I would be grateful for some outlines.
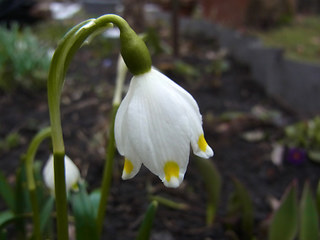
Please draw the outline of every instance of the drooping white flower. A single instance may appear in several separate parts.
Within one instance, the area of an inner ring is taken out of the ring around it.
[[[197,104],[193,97],[186,91],[167,77],[155,69],[153,67],[149,72],[139,75],[133,77],[127,94],[123,100],[118,110],[115,121],[115,137],[117,148],[120,154],[125,157],[125,161],[122,176],[123,179],[129,179],[135,176],[138,172],[142,163],[162,180],[165,186],[170,187],[177,187],[181,184],[188,165],[190,149],[190,144],[195,155],[204,158],[208,158],[213,156],[213,151],[208,145],[204,137],[202,126],[202,118]]]
[[[80,173],[78,168],[73,162],[66,154],[64,159],[65,163],[65,171],[66,187],[67,191],[73,188],[75,188],[76,185],[80,179]],[[54,192],[55,188],[54,177],[54,159],[52,153],[49,157],[43,170],[43,177],[45,184],[50,190]]]

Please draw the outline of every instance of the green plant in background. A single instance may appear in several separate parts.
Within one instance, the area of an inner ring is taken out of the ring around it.
[[[308,158],[316,162],[320,162],[320,117],[316,115],[316,117],[308,121],[304,121],[298,122],[292,125],[287,126],[285,129],[285,136],[281,143],[290,148],[300,148],[306,151]]]
[[[152,55],[155,55],[163,53],[170,54],[171,51],[170,46],[168,46],[165,42],[161,41],[160,37],[156,29],[152,28],[148,28],[146,32],[143,37],[143,38],[147,45],[149,50]]]
[[[2,211],[0,214],[0,232],[4,237],[6,234],[6,228],[12,223],[15,227],[15,236],[19,239],[26,239],[31,237],[34,239],[43,239],[41,238],[51,236],[48,230],[48,226],[53,222],[50,219],[52,212],[54,201],[52,197],[45,188],[41,175],[41,164],[34,161],[37,150],[42,141],[50,136],[51,132],[50,128],[45,128],[38,133],[32,140],[25,156],[21,157],[23,158],[15,176],[15,185],[12,186],[8,183],[3,174],[0,174],[0,194],[7,206],[7,210]],[[29,222],[29,219],[32,219],[33,225],[33,230],[31,236],[27,230],[27,226]]]
[[[269,229],[268,234],[268,240],[291,240],[296,239],[297,236],[299,240],[314,240],[319,239],[319,218],[316,203],[312,194],[308,183],[305,183],[303,190],[302,196],[300,202],[298,201],[297,192],[297,185],[294,181],[288,188],[286,192],[282,198],[280,205],[273,215]]]
[[[51,155],[43,169],[43,174],[41,174],[42,165],[40,161],[35,161],[35,157],[38,149],[42,142],[51,136],[51,128],[47,127],[39,131],[32,140],[26,153],[22,158],[21,164],[15,176],[16,182],[13,186],[9,184],[4,175],[0,171],[0,196],[6,205],[7,209],[0,212],[0,239],[8,239],[7,230],[10,226],[14,226],[16,231],[14,236],[21,240],[26,239],[55,239],[56,234],[53,229],[54,226],[53,221],[56,215],[54,208],[54,201],[55,203],[53,168],[52,156]],[[69,158],[65,159],[66,167],[66,188],[68,197],[67,200],[71,207],[72,218],[68,220],[75,225],[76,240],[87,240],[89,235],[91,239],[100,239],[97,229],[96,218],[98,214],[101,195],[101,191],[99,190],[88,193],[86,189],[88,184],[83,180],[79,179],[79,171]],[[145,240],[149,239],[153,220],[155,216],[157,208],[157,200],[151,202],[146,212],[145,218],[140,227],[137,238],[139,240]],[[31,231],[27,229],[31,219],[33,225]],[[78,187],[75,187],[76,182]]]
[[[81,23],[70,30],[61,41],[55,53],[50,70],[48,86],[48,96],[50,109],[51,127],[43,129],[32,140],[17,172],[15,186],[10,185],[4,175],[0,173],[0,194],[8,208],[0,213],[0,240],[6,238],[6,230],[9,225],[15,226],[18,239],[52,239],[67,240],[70,223],[75,225],[76,240],[99,239],[103,232],[103,226],[113,172],[113,162],[116,149],[115,136],[115,119],[121,101],[123,84],[128,68],[135,75],[127,96],[123,101],[125,106],[119,114],[123,114],[118,121],[118,149],[125,156],[123,174],[124,179],[134,177],[143,163],[169,187],[178,187],[182,181],[188,164],[190,145],[197,156],[194,161],[206,191],[206,217],[204,221],[209,229],[214,224],[220,204],[222,185],[221,175],[212,161],[203,159],[212,156],[213,152],[204,139],[201,118],[196,101],[183,90],[151,67],[148,51],[124,20],[114,15],[106,15],[96,19],[90,19]],[[106,148],[106,159],[101,187],[91,192],[87,190],[88,186],[84,179],[79,179],[79,172],[74,164],[70,171],[70,160],[65,154],[60,117],[60,98],[67,69],[75,53],[84,43],[88,43],[87,38],[111,26],[110,21],[118,26],[121,32],[121,51],[124,58],[119,57],[115,92],[110,115],[110,124],[108,144]],[[300,240],[309,240],[318,239],[319,234],[317,209],[309,185],[306,183],[299,206],[296,185],[292,186],[284,196],[280,206],[273,216],[269,230],[269,240],[289,240],[298,236]],[[249,192],[238,179],[232,178],[234,189],[227,205],[227,233],[235,239],[255,239],[256,227],[254,220],[254,207]],[[153,125],[162,118],[173,129],[178,130],[168,139],[164,138],[164,132],[155,132],[149,136],[143,123],[143,130],[128,134],[133,122],[138,121],[144,116],[141,112],[136,116],[127,117],[129,112],[141,111],[141,104],[133,105],[134,111],[129,106],[135,91],[141,91],[136,101],[146,97],[151,104],[150,110],[160,105],[160,114],[152,120]],[[320,140],[320,117],[308,122],[299,123],[286,129],[286,140],[288,145],[304,147],[317,153]],[[137,234],[136,240],[149,240],[158,205],[162,205],[180,211],[190,211],[190,205],[157,195],[149,195],[150,202]],[[49,159],[42,176],[41,165],[35,158],[38,147],[44,140],[51,137],[53,144],[54,160]],[[192,121],[185,121],[185,117],[176,124],[171,122],[183,114],[177,106],[154,104],[154,94],[162,101],[168,101],[163,96],[177,98],[176,102]],[[209,73],[219,77],[225,69],[223,65],[223,59],[219,59],[210,66]],[[8,151],[18,143],[19,135],[14,133],[3,140],[3,144]],[[199,73],[192,67],[182,64],[182,74],[194,77]],[[159,94],[155,91],[150,95],[149,91],[154,89],[150,87],[142,92],[142,85],[149,85],[145,80],[151,78],[151,83],[157,85],[156,90],[162,90]],[[135,151],[144,143],[148,150],[139,152],[139,158],[135,158]],[[177,134],[183,126],[188,130],[186,136]],[[156,135],[156,149],[149,144]],[[153,39],[154,51],[158,49],[159,42]],[[126,139],[139,139],[137,146]],[[165,155],[175,156],[175,159],[161,159]],[[157,161],[150,162],[149,151]],[[317,195],[317,203],[320,202],[320,186]],[[57,220],[57,233],[55,230],[53,220]],[[195,115],[189,114],[190,106]],[[27,229],[32,221],[32,230]],[[77,191],[71,186],[78,185]],[[171,147],[177,150],[171,152]],[[165,81],[167,85],[160,82]]]
[[[44,47],[35,35],[27,28],[20,30],[18,25],[14,24],[10,30],[4,27],[0,27],[0,90],[9,91],[19,88],[30,90],[44,89],[46,85],[47,73],[49,69],[51,56],[49,54],[48,49]]]
[[[184,177],[188,163],[190,144],[195,155],[205,158],[210,158],[214,153],[205,140],[199,108],[191,95],[160,72],[151,66],[151,58],[148,50],[141,38],[137,36],[124,19],[116,15],[111,14],[102,16],[96,19],[89,19],[79,24],[69,31],[62,40],[56,50],[51,63],[48,81],[48,98],[52,135],[54,162],[55,190],[57,217],[57,227],[58,239],[68,239],[67,198],[64,190],[66,186],[64,158],[65,152],[60,115],[60,99],[67,68],[73,56],[89,36],[115,24],[120,30],[121,54],[128,69],[134,76],[132,80],[126,97],[120,104],[121,92],[115,92],[120,95],[114,98],[111,120],[109,142],[107,148],[105,169],[103,175],[100,202],[96,220],[97,235],[101,235],[104,218],[107,198],[109,193],[115,150],[115,140],[120,154],[125,157],[122,179],[128,179],[134,177],[138,172],[142,163],[158,176],[167,187],[179,187]],[[146,98],[149,104],[145,104]]]
[[[282,199],[281,204],[277,210],[274,214],[270,225],[269,232],[268,236],[269,236],[268,240],[293,240],[298,230],[298,212],[297,189],[297,184],[292,184],[287,190]]]
[[[136,240],[146,240],[150,239],[150,235],[154,218],[155,218],[156,211],[158,206],[158,202],[156,201],[152,201],[149,205],[144,217],[143,221],[139,230]]]
[[[229,62],[226,58],[227,54],[227,51],[223,50],[221,50],[213,54],[215,55],[213,57],[213,58],[210,64],[206,67],[205,71],[211,75],[212,76],[211,85],[214,87],[220,87],[222,83],[221,84],[221,80],[222,74],[229,70],[230,66]]]
[[[303,61],[308,61],[316,63],[320,63],[319,53],[320,49],[319,34],[320,28],[319,24],[320,20],[319,16],[307,16],[305,17],[297,18],[289,25],[273,29],[269,31],[255,33],[260,37],[267,46],[279,47],[285,50],[285,56],[291,59]]]
[[[318,209],[317,205],[311,192],[311,190],[308,182],[306,182],[304,187],[300,204],[300,208],[299,215],[300,213],[299,235],[299,240],[315,240],[319,239],[320,235],[319,234],[319,217],[317,209]]]
[[[205,184],[207,196],[206,222],[207,225],[210,226],[213,224],[219,205],[220,198],[221,192],[222,182],[220,174],[214,163],[209,160],[207,160],[200,158],[195,158],[195,160],[196,166]]]
[[[179,60],[178,60],[174,62],[173,71],[178,74],[182,74],[181,75],[186,77],[187,81],[191,82],[195,79],[199,78],[200,74],[199,69],[198,69],[194,66],[183,61]]]
[[[13,133],[9,133],[4,139],[0,139],[0,152],[5,151],[9,151],[14,148],[18,146],[20,142],[21,137],[19,133],[15,132],[11,132]]]
[[[235,190],[230,197],[227,208],[227,219],[231,219],[228,222],[229,228],[229,232],[234,236],[238,235],[233,229],[236,229],[236,225],[240,223],[240,228],[239,235],[244,239],[254,239],[253,235],[254,223],[254,210],[252,201],[250,196],[246,188],[238,179],[233,177],[232,178]]]

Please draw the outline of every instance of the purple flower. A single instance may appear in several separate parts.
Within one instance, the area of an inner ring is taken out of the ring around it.
[[[291,147],[293,148],[289,148],[286,155],[286,159],[289,163],[298,165],[301,164],[305,162],[307,158],[307,154],[306,150],[305,150],[301,148],[297,148]]]

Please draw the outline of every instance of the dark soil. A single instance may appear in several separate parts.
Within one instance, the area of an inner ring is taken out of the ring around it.
[[[108,206],[103,239],[111,239],[115,240],[134,239],[149,201],[149,194],[159,195],[189,205],[189,210],[176,210],[160,205],[157,212],[153,230],[152,239],[171,240],[228,239],[225,225],[226,203],[233,189],[231,177],[236,177],[247,187],[253,202],[255,211],[255,232],[262,240],[264,235],[260,231],[262,223],[270,216],[272,210],[267,199],[272,196],[279,199],[293,179],[298,179],[301,185],[308,178],[315,185],[320,167],[310,162],[297,166],[285,162],[279,168],[270,161],[272,143],[281,136],[283,126],[297,119],[294,113],[282,108],[265,94],[263,90],[251,80],[249,69],[229,58],[230,69],[218,80],[213,76],[204,72],[204,66],[210,61],[204,57],[207,50],[216,50],[216,43],[206,40],[197,45],[191,40],[186,41],[191,50],[187,53],[183,53],[181,58],[199,68],[203,74],[197,79],[188,79],[169,68],[164,69],[173,80],[175,80],[191,93],[198,102],[203,115],[205,134],[208,143],[215,150],[215,156],[211,159],[220,171],[223,182],[221,201],[215,222],[212,227],[205,227],[205,214],[206,194],[203,182],[191,158],[184,182],[179,189],[166,189],[159,179],[143,167],[137,176],[131,180],[122,181],[120,177],[123,160],[117,155],[111,193]],[[62,118],[66,151],[79,167],[91,190],[100,186],[104,161],[104,148],[107,137],[116,65],[116,54],[109,54],[104,60],[88,48],[83,48],[76,56],[70,68],[62,98]],[[30,140],[38,130],[49,124],[46,92],[34,93],[20,91],[12,93],[1,93],[0,104],[0,139],[12,132],[17,132],[21,135],[18,144],[11,149],[5,149],[0,152],[0,169],[13,182],[13,174],[19,163],[20,156],[25,153]],[[278,112],[277,119],[265,121],[252,116],[252,108],[257,107]],[[245,141],[241,136],[245,132],[250,130],[261,130],[268,136],[261,140],[252,142]],[[42,161],[46,160],[50,152],[50,142],[41,145],[37,158]],[[218,116],[226,112],[243,112],[243,117],[224,120]],[[173,61],[164,61],[162,57],[157,57],[154,62],[160,67],[169,64]]]

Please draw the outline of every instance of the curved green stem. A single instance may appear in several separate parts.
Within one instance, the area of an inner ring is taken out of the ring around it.
[[[39,146],[42,141],[50,136],[51,136],[51,129],[52,128],[48,127],[39,132],[32,140],[27,151],[26,157],[25,161],[26,171],[27,184],[30,196],[30,200],[33,213],[32,217],[33,221],[33,235],[35,240],[41,240],[40,219],[39,211],[38,202],[36,194],[36,186],[34,176],[34,167],[33,169],[34,158],[37,150]]]
[[[65,172],[64,159],[65,151],[61,124],[60,107],[60,99],[65,75],[72,58],[76,52],[90,35],[107,27],[112,23],[116,25],[120,30],[121,53],[128,68],[134,75],[145,73],[151,69],[151,59],[147,48],[144,43],[135,33],[124,19],[116,15],[108,14],[95,19],[90,19],[79,24],[73,28],[67,33],[58,46],[54,54],[50,67],[47,88],[48,86],[48,99],[50,118],[52,130],[52,137],[54,160],[55,187],[58,233],[58,240],[68,240],[68,235],[67,206],[65,186]],[[109,156],[114,156],[114,153]],[[105,180],[102,181],[104,185]]]
[[[49,72],[47,89],[48,87],[48,101],[50,118],[52,130],[52,138],[54,157],[55,194],[56,198],[57,226],[57,236],[58,240],[68,240],[68,226],[67,203],[65,181],[65,174],[64,157],[65,153],[64,146],[60,115],[60,100],[62,88],[67,67],[70,60],[70,51],[74,42],[73,37],[78,30],[89,21],[81,23],[69,31],[58,46],[52,60]]]

